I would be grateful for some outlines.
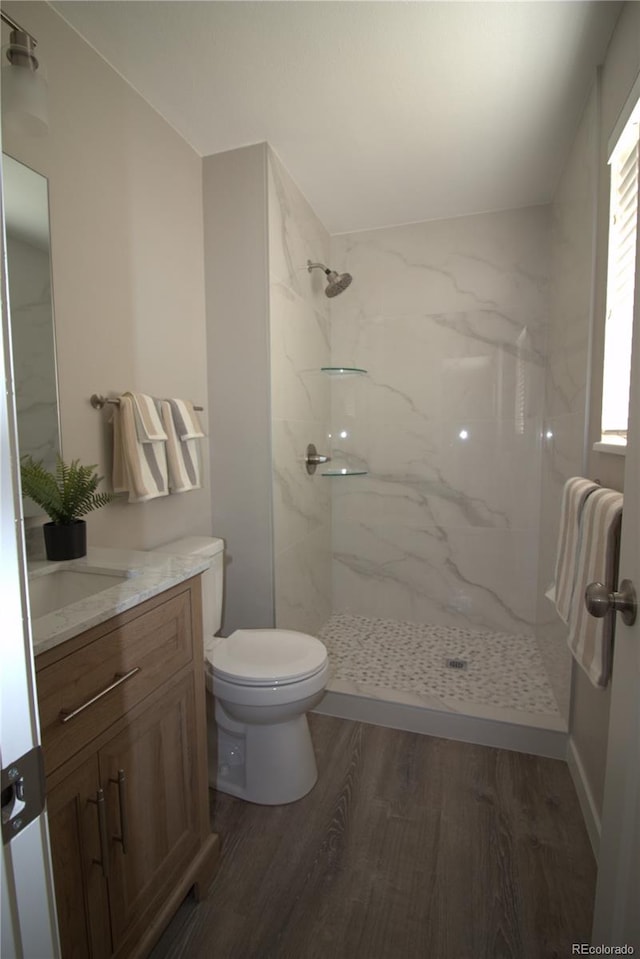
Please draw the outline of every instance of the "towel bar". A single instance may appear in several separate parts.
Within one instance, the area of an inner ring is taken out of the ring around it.
[[[106,404],[119,405],[119,398],[108,398],[94,393],[90,398],[91,405],[96,409],[102,409]],[[194,405],[193,409],[197,411],[203,411],[205,407]]]

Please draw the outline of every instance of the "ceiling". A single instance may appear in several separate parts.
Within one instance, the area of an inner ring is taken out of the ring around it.
[[[597,67],[602,62],[621,4],[614,2],[534,2],[436,2],[312,0],[62,0],[51,4],[202,156],[268,140],[331,234],[547,202],[551,199]]]

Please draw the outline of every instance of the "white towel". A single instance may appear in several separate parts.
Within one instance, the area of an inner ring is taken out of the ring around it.
[[[589,496],[582,511],[580,541],[574,594],[570,612],[568,644],[577,662],[585,671],[594,685],[600,687],[607,686],[611,668],[614,621],[614,614],[611,610],[604,618],[598,619],[588,613],[584,600],[586,586],[592,582],[601,582],[613,591],[615,583],[623,502],[623,494],[609,489],[598,489]]]
[[[179,401],[171,400],[162,400],[159,405],[162,423],[167,434],[167,456],[169,476],[169,484],[171,493],[180,493],[200,488],[201,484],[199,460],[196,439],[180,439],[177,431],[175,405]],[[178,413],[178,418],[182,427],[184,422]]]
[[[112,418],[114,431],[113,468],[113,486],[115,492],[128,492],[130,502],[143,502],[154,498],[168,495],[169,491],[166,448],[167,438],[151,397],[141,394],[125,393],[120,397]]]
[[[587,498],[599,488],[597,484],[581,477],[572,477],[565,483],[562,500],[555,573],[555,603],[557,612],[563,622],[568,623],[576,577],[577,561],[580,536],[580,520]]]

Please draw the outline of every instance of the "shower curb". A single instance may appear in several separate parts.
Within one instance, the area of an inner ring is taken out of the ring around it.
[[[515,710],[508,710],[509,718],[465,715],[454,711],[410,705],[352,693],[334,691],[329,689],[313,712],[437,737],[516,751],[566,761],[568,744],[567,724],[560,717],[523,713],[521,722],[514,719]]]

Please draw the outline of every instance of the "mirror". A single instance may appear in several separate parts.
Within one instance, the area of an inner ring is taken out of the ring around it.
[[[3,176],[10,316],[20,455],[31,454],[35,459],[42,460],[47,468],[55,468],[56,455],[60,450],[60,439],[50,250],[48,179],[3,153]],[[40,515],[40,511],[31,501],[25,501],[25,516]]]

